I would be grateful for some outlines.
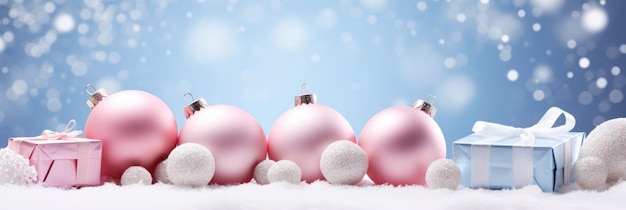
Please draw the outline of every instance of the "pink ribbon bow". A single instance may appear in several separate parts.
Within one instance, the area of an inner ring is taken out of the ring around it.
[[[49,130],[44,130],[40,136],[39,137],[43,139],[50,140],[57,140],[76,137],[83,133],[81,130],[71,130],[75,127],[76,123],[77,122],[73,119],[72,118],[67,124],[63,132],[56,132]]]

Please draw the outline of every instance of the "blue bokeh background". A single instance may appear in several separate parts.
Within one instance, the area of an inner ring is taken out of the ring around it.
[[[141,89],[159,97],[172,109],[180,129],[185,120],[182,110],[188,104],[183,98],[183,93],[190,92],[197,98],[203,97],[211,104],[228,104],[243,108],[255,116],[267,134],[279,115],[293,106],[293,96],[300,94],[300,85],[306,81],[310,91],[317,94],[320,103],[338,110],[351,123],[357,136],[369,118],[379,111],[391,106],[408,105],[431,94],[436,95],[437,121],[444,132],[450,158],[452,141],[469,134],[474,121],[483,120],[523,127],[533,125],[550,106],[558,106],[572,113],[577,119],[576,131],[588,132],[605,120],[626,116],[624,101],[626,37],[623,27],[626,23],[626,1],[612,0],[571,1],[561,0],[482,0],[478,1],[426,0],[395,1],[387,0],[335,0],[312,1],[280,0],[257,1],[231,0],[198,0],[194,1],[150,0],[131,1],[99,0],[72,1],[68,0],[0,0],[0,147],[4,147],[11,136],[38,136],[43,129],[62,130],[70,119],[77,119],[77,129],[83,129],[90,110],[85,103],[89,95],[84,91],[86,83],[114,92],[127,89]]]

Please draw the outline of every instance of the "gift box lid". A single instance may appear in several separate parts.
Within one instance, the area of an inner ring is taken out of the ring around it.
[[[19,148],[15,148],[19,153],[28,158],[32,157],[33,153],[36,151],[40,151],[39,157],[44,157],[48,159],[78,159],[78,143],[88,143],[90,148],[90,158],[101,158],[101,152],[102,142],[99,140],[80,138],[71,138],[59,140],[52,140],[38,139],[23,137],[18,138],[11,138],[8,144],[13,144],[20,141]]]

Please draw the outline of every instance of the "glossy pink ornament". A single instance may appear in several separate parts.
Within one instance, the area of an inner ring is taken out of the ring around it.
[[[210,183],[221,184],[223,185],[244,183],[252,180],[255,168],[258,163],[266,159],[267,153],[266,139],[263,129],[253,116],[247,112],[237,107],[226,105],[215,105],[209,106],[204,99],[198,99],[184,109],[187,119],[180,132],[179,140],[179,144],[191,142],[197,143],[204,146],[211,151],[215,160],[215,173]]]
[[[125,170],[131,166],[141,166],[145,168],[152,174],[158,163],[164,160],[172,149],[176,146],[177,138],[177,127],[173,113],[165,103],[157,97],[149,93],[138,90],[124,90],[110,95],[102,88],[93,93],[87,102],[92,110],[87,119],[85,127],[85,138],[102,140],[102,174],[105,180],[112,180],[118,182]]]
[[[333,142],[340,140],[345,140],[356,141],[352,128],[346,119],[338,112],[328,107],[316,103],[316,96],[313,94],[308,94],[306,88],[306,83],[303,86],[303,95],[296,96],[295,106],[281,115],[275,122],[270,132],[268,139],[268,152],[269,158],[276,161],[285,160],[290,160],[296,163],[302,171],[302,180],[310,183],[316,180],[325,180],[320,169],[320,163],[321,155],[325,148]]]
[[[442,131],[432,117],[435,113],[435,109],[428,103],[422,100],[418,100],[413,107],[403,106],[392,107],[381,111],[372,117],[365,125],[360,135],[358,143],[368,155],[369,164],[368,175],[375,184],[391,184],[395,186],[404,185],[421,185],[426,186],[425,179],[425,173],[431,162],[446,157],[446,145]]]

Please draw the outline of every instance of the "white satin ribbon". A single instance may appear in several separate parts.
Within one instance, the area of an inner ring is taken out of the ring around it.
[[[536,125],[525,128],[520,128],[488,122],[478,121],[473,125],[473,132],[478,135],[485,136],[486,138],[473,143],[471,147],[471,187],[489,187],[489,167],[491,155],[491,144],[512,136],[519,136],[520,140],[514,143],[512,153],[512,159],[513,187],[522,187],[533,183],[533,146],[535,141],[535,137],[552,138],[557,134],[567,133],[573,129],[576,123],[573,115],[557,107],[550,107]],[[570,163],[566,162],[564,168],[565,181],[569,184]],[[566,160],[571,159],[567,156],[571,153],[571,148],[569,142],[565,142],[565,149]],[[559,126],[553,127],[558,119],[562,114],[565,118],[565,123]]]

